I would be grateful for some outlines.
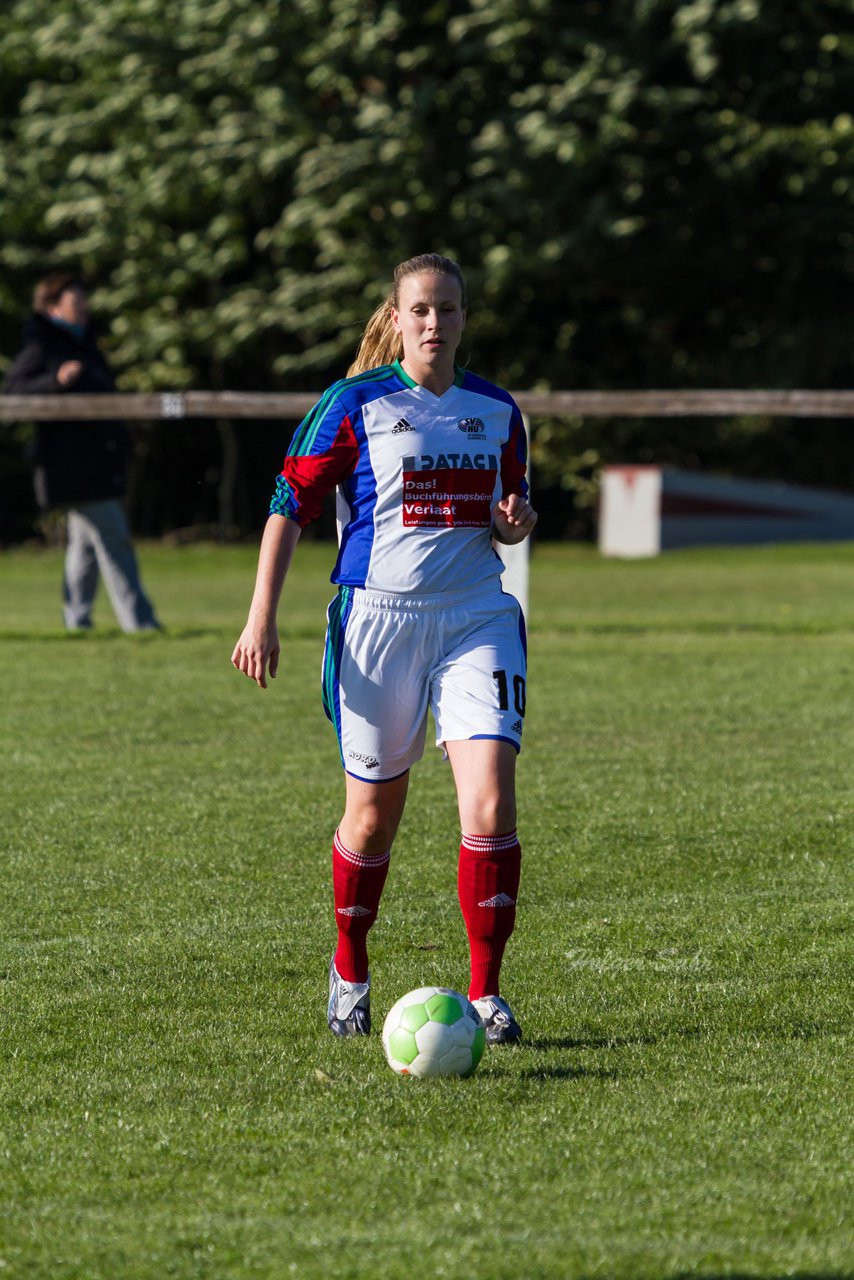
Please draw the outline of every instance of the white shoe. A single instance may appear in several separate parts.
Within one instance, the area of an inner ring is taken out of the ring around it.
[[[328,1024],[333,1033],[338,1036],[368,1035],[371,1028],[370,1001],[370,975],[365,983],[348,982],[339,975],[332,957],[329,970],[329,983]]]
[[[522,1037],[522,1031],[509,1006],[503,999],[496,995],[489,995],[471,1001],[481,1018],[488,1044],[518,1043]]]

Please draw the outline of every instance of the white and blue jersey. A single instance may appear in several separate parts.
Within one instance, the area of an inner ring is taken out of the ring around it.
[[[411,380],[397,361],[334,384],[305,418],[291,441],[270,510],[304,526],[319,514],[324,496],[336,486],[340,550],[331,581],[342,586],[420,596],[474,589],[490,580],[496,584],[503,567],[491,544],[492,508],[511,492],[527,497],[525,432],[519,410],[509,393],[464,370],[458,370],[454,384],[439,397]]]

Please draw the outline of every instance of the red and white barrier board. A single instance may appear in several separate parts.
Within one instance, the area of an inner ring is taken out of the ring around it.
[[[701,545],[854,540],[854,495],[775,483],[746,481],[650,466],[610,466],[603,469],[599,517],[599,547],[603,555],[626,558],[652,556],[664,550]]]

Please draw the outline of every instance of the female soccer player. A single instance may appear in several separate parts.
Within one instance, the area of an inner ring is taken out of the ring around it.
[[[246,625],[232,655],[232,664],[262,688],[276,675],[281,654],[275,614],[300,531],[320,512],[323,496],[336,485],[340,550],[331,580],[339,589],[329,609],[322,681],[324,707],[337,732],[346,785],[345,810],[333,843],[333,892],[338,941],[330,966],[328,1024],[336,1035],[364,1035],[370,1031],[370,981],[366,941],[377,912],[406,798],[410,768],[423,754],[428,706],[454,775],[462,833],[458,869],[459,900],[471,947],[470,997],[481,1015],[490,1044],[518,1041],[522,1032],[499,988],[500,963],[515,921],[521,854],[516,832],[515,763],[524,724],[526,663],[524,626],[519,604],[501,589],[502,564],[491,542],[518,543],[532,532],[537,518],[527,498],[525,433],[519,409],[508,393],[454,365],[466,317],[466,288],[458,264],[432,253],[406,260],[395,269],[393,292],[371,317],[349,376],[328,389],[294,434],[276,488],[261,545],[255,589]]]

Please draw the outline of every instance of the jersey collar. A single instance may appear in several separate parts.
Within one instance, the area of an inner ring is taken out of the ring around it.
[[[421,389],[419,384],[412,379],[404,370],[399,359],[393,362],[392,367],[404,384],[411,389]],[[465,370],[458,366],[455,366],[455,375],[452,387],[462,387],[465,376]]]

